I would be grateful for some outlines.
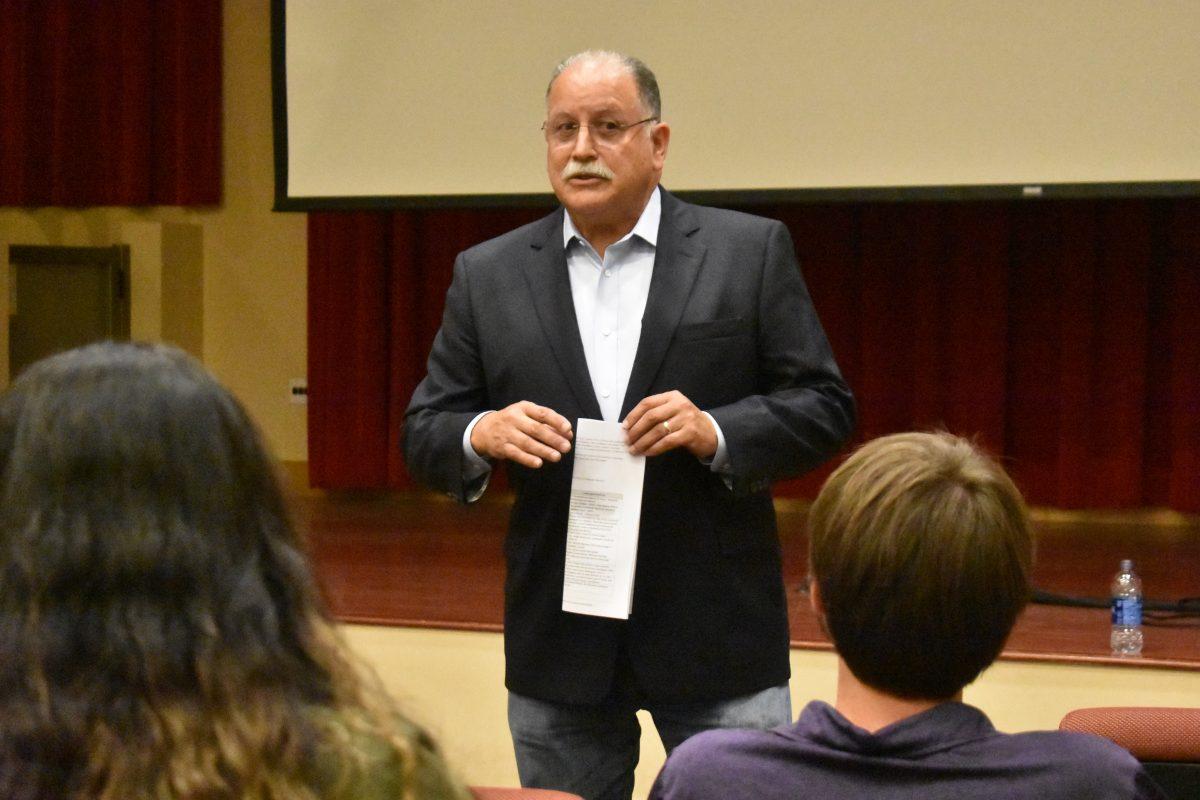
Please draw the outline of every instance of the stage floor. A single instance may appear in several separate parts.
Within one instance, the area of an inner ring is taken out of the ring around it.
[[[509,504],[507,497],[487,497],[467,508],[427,492],[338,494],[311,491],[291,498],[296,523],[307,534],[320,582],[334,615],[343,622],[488,631],[502,630],[504,566],[502,548]],[[1114,514],[1035,512],[1039,540],[1034,580],[1037,589],[1054,594],[1104,598],[1120,558],[1133,558],[1146,586],[1147,601],[1171,602],[1200,595],[1200,519],[1162,512]],[[1200,669],[1200,618],[1181,618],[1146,627],[1144,655],[1137,659],[1113,659],[1108,652],[1109,615],[1106,609],[1033,604],[1021,615],[1002,658],[1059,662],[1081,662]],[[806,570],[805,506],[795,501],[779,501],[778,508],[793,648],[829,649],[801,588]]]

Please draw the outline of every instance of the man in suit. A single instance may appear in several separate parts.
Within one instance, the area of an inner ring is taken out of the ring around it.
[[[779,222],[686,204],[659,187],[671,130],[661,121],[658,83],[644,63],[618,54],[589,51],[569,58],[556,70],[547,91],[545,131],[549,180],[563,207],[546,218],[460,253],[428,369],[407,410],[403,450],[414,477],[467,503],[482,495],[493,462],[506,461],[516,495],[506,542],[505,645],[510,724],[522,785],[568,790],[593,800],[630,797],[639,744],[638,708],[650,710],[667,750],[701,729],[732,726],[770,727],[790,722],[787,616],[770,483],[812,469],[838,450],[853,428],[854,406],[808,297],[786,229]],[[563,612],[561,608],[574,424],[582,417],[623,423],[630,452],[646,456],[632,612],[627,621]]]

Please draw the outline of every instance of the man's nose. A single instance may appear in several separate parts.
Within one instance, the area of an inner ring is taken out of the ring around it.
[[[572,157],[576,159],[584,161],[594,159],[597,154],[594,140],[590,132],[590,127],[586,126],[580,126],[576,133],[572,149]]]

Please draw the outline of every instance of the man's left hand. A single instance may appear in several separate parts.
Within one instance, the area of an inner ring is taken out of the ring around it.
[[[694,405],[689,399],[677,390],[647,397],[631,410],[622,424],[625,429],[630,452],[635,455],[654,456],[681,447],[686,448],[701,460],[710,459],[716,452],[717,438],[715,429],[709,418]]]

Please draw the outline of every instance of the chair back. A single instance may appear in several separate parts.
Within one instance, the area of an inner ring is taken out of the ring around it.
[[[1060,729],[1095,734],[1111,740],[1126,749],[1140,761],[1147,772],[1170,798],[1200,798],[1200,708],[1144,707],[1099,707],[1080,709],[1070,712],[1060,722]]]
[[[476,800],[584,800],[580,796],[565,792],[554,790],[523,788],[495,787],[483,787],[471,786],[470,790]]]

